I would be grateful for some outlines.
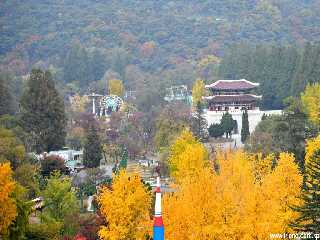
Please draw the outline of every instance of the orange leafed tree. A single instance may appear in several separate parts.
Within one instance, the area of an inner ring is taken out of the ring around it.
[[[8,228],[17,215],[17,210],[16,206],[15,201],[11,196],[15,188],[15,183],[12,178],[12,171],[9,163],[2,163],[4,164],[0,164],[0,236],[7,233]]]
[[[99,196],[100,211],[108,226],[102,226],[99,232],[100,239],[105,240],[116,240],[139,239],[143,239],[148,234],[150,234],[152,223],[150,220],[151,194],[142,183],[140,176],[133,174],[128,174],[124,171],[120,171],[119,175],[114,176],[113,180],[112,189],[106,188],[108,187],[103,188]]]

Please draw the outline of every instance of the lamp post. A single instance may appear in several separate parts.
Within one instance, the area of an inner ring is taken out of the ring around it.
[[[102,95],[93,93],[87,96],[91,98],[92,98],[92,114],[95,115],[96,115],[96,103],[95,105],[96,98],[102,97]]]

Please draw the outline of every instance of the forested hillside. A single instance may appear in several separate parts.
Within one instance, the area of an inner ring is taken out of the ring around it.
[[[220,61],[229,64],[230,49],[235,43],[244,42],[257,46],[270,45],[281,46],[285,49],[290,46],[289,61],[299,61],[303,54],[300,48],[307,42],[313,42],[320,37],[320,3],[316,0],[207,0],[203,1],[189,0],[178,1],[126,0],[105,1],[101,0],[80,0],[76,1],[66,0],[53,1],[45,0],[5,0],[0,2],[0,21],[1,25],[0,46],[0,70],[8,71],[17,76],[28,74],[32,68],[50,69],[54,77],[66,92],[83,92],[94,91],[102,93],[106,91],[106,79],[115,78],[123,79],[126,89],[135,90],[158,88],[151,96],[162,94],[164,88],[174,84],[185,84],[190,87],[195,79],[199,77],[209,82],[221,77],[244,78],[262,83],[262,93],[266,95],[269,85],[259,76],[242,72],[238,69],[229,69],[222,65],[223,69],[218,70]],[[282,69],[283,75],[274,78],[271,87],[277,86],[292,80],[297,64]],[[284,94],[280,93],[275,97],[271,96],[264,99],[272,102],[263,105],[268,108],[281,107],[283,98],[290,94],[286,90]],[[260,62],[266,61],[263,51],[260,56]],[[255,64],[251,69],[260,72]],[[271,53],[269,60],[275,59]],[[272,66],[278,66],[275,61]]]
[[[223,79],[238,79],[242,78],[261,83],[259,90],[262,95],[262,107],[266,109],[282,109],[284,105],[284,100],[290,96],[297,96],[304,90],[308,83],[313,84],[319,81],[320,69],[320,45],[307,43],[304,47],[288,46],[264,45],[257,46],[238,44],[233,46],[226,51],[219,67],[219,77]]]
[[[0,0],[0,239],[84,240],[161,239],[179,240],[198,239],[202,240],[305,239],[319,239],[320,223],[320,0]],[[219,82],[210,91],[204,86],[219,79],[244,79],[257,83],[252,84],[245,81]],[[261,101],[250,93],[264,96]]]
[[[208,0],[204,1],[188,0],[181,1],[121,0],[106,1],[100,0],[80,0],[76,1],[68,0],[59,1],[37,0],[5,0],[1,2],[0,12],[1,30],[0,43],[0,54],[5,57],[8,53],[6,64],[11,60],[22,61],[21,71],[26,71],[29,66],[41,60],[47,63],[58,63],[67,53],[74,41],[78,41],[87,48],[99,48],[99,51],[109,51],[120,46],[128,51],[132,62],[147,70],[153,71],[162,68],[170,67],[179,61],[196,59],[206,54],[212,53],[221,55],[224,48],[235,42],[246,40],[252,43],[275,42],[284,44],[293,43],[301,43],[307,40],[312,41],[320,37],[320,18],[318,14],[320,7],[319,1],[313,0]]]

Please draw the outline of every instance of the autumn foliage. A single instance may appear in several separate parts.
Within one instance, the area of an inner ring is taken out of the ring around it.
[[[200,165],[199,154],[194,153],[195,149],[200,149],[200,144],[193,141],[182,141],[181,136],[173,146],[174,152],[180,151],[179,161],[175,161],[175,166],[179,171],[188,173],[192,169],[193,174],[180,175],[178,184],[174,185],[176,191],[172,194],[165,194],[163,201],[163,210],[166,238],[175,240],[186,239],[269,239],[269,233],[290,232],[289,223],[298,214],[289,207],[293,205],[298,205],[302,178],[291,154],[285,153],[280,154],[277,165],[272,169],[273,155],[265,158],[258,156],[253,156],[241,151],[233,152],[218,153],[215,160],[217,165],[216,170],[203,157]],[[191,169],[189,163],[193,158],[196,164]],[[194,143],[194,148],[191,147],[190,142]],[[188,134],[183,132],[182,136]]]
[[[205,85],[203,80],[199,79],[198,79],[194,82],[192,90],[192,95],[194,107],[198,102],[202,102],[202,98],[205,94]]]
[[[122,97],[124,94],[124,90],[125,92],[124,87],[122,81],[118,79],[111,79],[108,84],[109,92],[110,95],[116,95],[120,97]]]
[[[307,142],[306,152],[304,182],[304,187],[300,199],[303,203],[298,206],[292,206],[299,214],[297,218],[293,220],[291,225],[295,231],[300,232],[306,232],[319,233],[320,229],[320,190],[320,135],[313,139],[309,139]]]
[[[0,236],[7,233],[8,228],[15,218],[16,218],[17,214],[17,210],[15,201],[12,197],[13,192],[15,188],[15,183],[12,178],[12,171],[9,163],[3,163],[5,164],[0,164]]]
[[[134,174],[128,174],[123,170],[113,178],[112,190],[106,187],[102,188],[99,198],[99,202],[101,214],[106,223],[106,226],[102,226],[99,232],[100,239],[105,240],[116,240],[139,239],[144,239],[143,237],[150,233],[151,227],[151,223],[149,213],[151,205],[151,195],[150,193],[143,184],[140,177]]]
[[[301,98],[304,108],[307,113],[310,120],[312,122],[318,126],[320,126],[320,106],[319,102],[320,90],[320,84],[318,83],[311,85],[307,85],[305,91],[301,94]]]
[[[75,96],[70,97],[70,107],[72,112],[75,113],[80,113],[85,112],[87,106],[89,102],[89,100],[88,96],[84,95],[85,96],[81,96],[78,94],[73,95]]]
[[[207,152],[204,146],[197,141],[190,131],[184,130],[176,140],[174,144],[170,147],[170,156],[168,160],[172,176],[178,181],[182,178],[188,176],[195,174],[198,170],[203,168],[207,164],[208,156]]]

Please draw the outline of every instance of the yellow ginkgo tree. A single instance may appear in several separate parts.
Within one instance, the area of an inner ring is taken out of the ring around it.
[[[193,105],[196,106],[197,104],[202,102],[202,98],[205,94],[205,85],[203,80],[202,79],[198,79],[194,82],[192,90],[192,97]]]
[[[109,80],[108,84],[109,94],[112,95],[116,95],[120,97],[123,97],[125,89],[124,90],[124,86],[121,80],[117,79],[112,79],[110,80]]]
[[[318,83],[317,83],[312,85],[308,85],[305,90],[301,95],[301,99],[304,107],[304,109],[308,115],[310,121],[317,125],[319,128],[320,126],[320,84]]]
[[[102,188],[98,198],[101,214],[107,224],[106,226],[102,226],[99,232],[100,239],[105,240],[119,240],[138,239],[142,239],[149,234],[150,234],[152,223],[150,219],[151,197],[151,193],[143,184],[139,175],[135,174],[128,174],[122,169],[119,174],[114,176],[111,189],[106,187]]]
[[[189,130],[183,130],[170,149],[170,156],[168,161],[169,163],[171,174],[175,179],[177,181],[187,176],[195,174],[198,170],[203,168],[205,165],[209,164],[208,159],[208,154],[204,146],[199,142],[195,138]]]
[[[286,232],[292,231],[289,227],[290,220],[298,214],[289,207],[293,205],[299,205],[300,188],[302,183],[302,178],[292,155],[285,153],[280,154],[276,167],[271,168],[272,156],[265,158],[252,156],[242,151],[228,152],[217,153],[216,160],[217,166],[214,170],[210,164],[193,164],[193,174],[180,175],[179,180],[174,186],[176,190],[173,194],[168,194],[164,196],[163,212],[166,229],[166,239],[183,240],[210,239],[269,239],[269,233]],[[187,162],[199,162],[190,145],[186,147],[172,147],[182,152],[178,155]],[[176,163],[176,169],[185,168],[186,163],[180,158]],[[255,161],[261,159],[261,164]],[[195,144],[195,149],[199,147]]]
[[[12,178],[12,171],[9,163],[0,163],[0,238],[1,240],[1,235],[3,235],[7,233],[8,228],[17,215],[17,210],[15,201],[12,196],[13,192],[15,188],[15,183],[13,179]]]

